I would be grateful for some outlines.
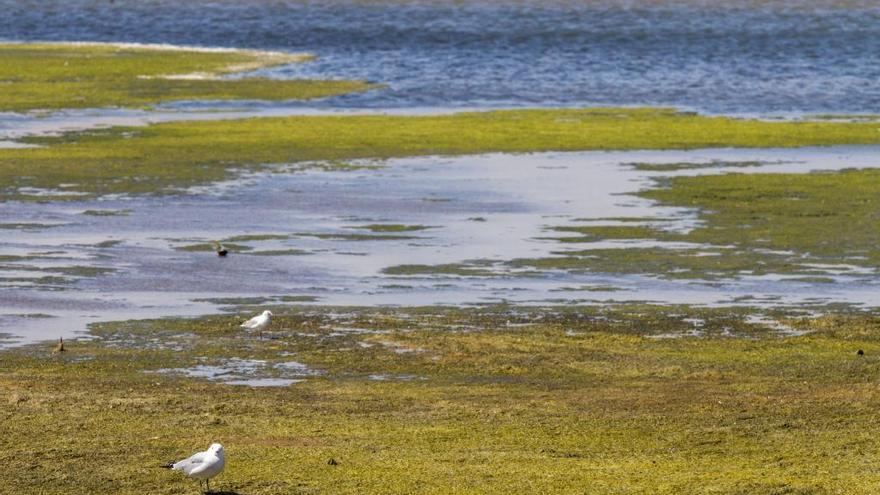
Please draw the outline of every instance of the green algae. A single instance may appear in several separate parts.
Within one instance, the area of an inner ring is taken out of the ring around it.
[[[92,216],[104,217],[111,216],[128,216],[133,211],[129,209],[118,210],[106,209],[90,209],[82,212],[83,215]]]
[[[192,252],[212,252],[217,251],[217,247],[215,243],[205,242],[207,243],[190,244],[175,246],[174,249],[179,251]],[[242,244],[224,243],[223,246],[230,252],[244,252],[253,250],[254,248],[250,246]]]
[[[417,239],[420,237],[407,235],[381,234],[346,233],[298,233],[295,235],[302,237],[311,237],[324,240],[357,241],[392,241]]]
[[[526,110],[484,112],[434,116],[306,116],[213,121],[164,123],[135,128],[118,128],[28,140],[43,145],[38,148],[0,149],[0,196],[9,199],[46,199],[19,191],[23,186],[50,190],[67,183],[78,193],[96,194],[117,193],[137,194],[163,192],[224,179],[241,170],[271,170],[266,164],[291,163],[332,163],[339,160],[372,159],[432,155],[456,155],[495,152],[519,153],[545,151],[656,149],[687,149],[722,146],[747,147],[787,147],[844,144],[870,144],[880,142],[876,124],[820,122],[771,122],[702,116],[663,109],[592,109]]]
[[[102,241],[95,244],[94,246],[100,248],[111,248],[123,243],[123,241],[121,240],[105,240],[107,241]]]
[[[10,265],[0,265],[0,270],[9,270],[52,273],[76,277],[94,277],[113,273],[117,271],[115,268],[109,267],[78,265],[62,266],[37,266],[20,264]],[[10,255],[0,257],[0,262],[18,262],[41,259],[52,259],[52,257],[39,255],[21,256]]]
[[[758,167],[767,165],[767,162],[753,161],[719,161],[701,162],[656,163],[646,163],[640,162],[623,164],[631,167],[636,170],[644,171],[659,172],[719,168],[737,167],[735,168]]]
[[[0,485],[18,493],[175,493],[195,490],[195,483],[166,470],[148,468],[218,441],[224,443],[229,466],[211,485],[228,493],[579,493],[589,486],[589,493],[872,493],[880,486],[868,473],[877,460],[872,433],[880,398],[874,385],[880,377],[880,320],[870,315],[842,314],[813,319],[781,315],[771,317],[810,334],[782,339],[766,326],[748,322],[749,309],[630,306],[621,308],[513,309],[311,310],[291,307],[277,315],[269,339],[260,340],[239,331],[240,318],[227,316],[110,323],[93,326],[94,341],[66,342],[67,353],[52,354],[50,344],[2,352],[0,382],[4,406],[0,411]],[[258,389],[228,385],[154,372],[235,358],[279,363],[294,360],[322,373],[294,386]]]
[[[757,275],[786,273],[799,274],[824,273],[804,267],[787,256],[758,256],[754,253],[712,248],[689,249],[657,247],[643,248],[628,247],[621,248],[575,250],[554,252],[555,256],[543,258],[524,258],[511,260],[508,264],[519,269],[525,267],[541,270],[563,270],[573,272],[590,272],[640,274],[675,279],[696,279],[715,280],[739,277],[745,275]]]
[[[687,239],[696,242],[709,242],[755,249],[792,250],[802,254],[835,261],[848,261],[859,265],[876,266],[880,257],[880,233],[877,229],[877,206],[880,195],[880,171],[871,169],[801,174],[731,174],[672,178],[668,187],[643,191],[640,196],[656,200],[661,204],[699,208],[700,225],[687,234]],[[859,262],[859,257],[868,258]]]
[[[366,224],[368,225],[354,226],[350,228],[368,230],[372,232],[384,233],[391,232],[410,232],[426,230],[434,227],[422,225],[389,224]]]
[[[17,223],[0,223],[0,229],[7,230],[39,230],[47,228],[58,227],[64,224],[53,224],[35,223],[19,222]]]
[[[315,253],[306,250],[298,249],[276,249],[274,250],[264,250],[250,251],[245,254],[251,255],[262,256],[296,256],[311,255]]]
[[[420,275],[437,275],[471,277],[491,277],[500,275],[501,274],[493,270],[476,265],[472,263],[451,263],[447,264],[430,265],[426,264],[409,264],[395,265],[384,268],[381,272],[387,275],[401,276]],[[478,265],[486,263],[478,263]]]
[[[623,226],[556,226],[551,229],[557,232],[572,233],[581,234],[577,236],[560,237],[550,238],[561,242],[589,242],[612,239],[619,240],[650,239],[655,239],[663,235],[663,231],[652,227],[642,226],[634,226],[627,225]]]
[[[561,287],[558,289],[551,289],[551,292],[555,291],[558,292],[613,292],[625,290],[625,289],[619,287],[607,285],[582,285],[584,286],[570,287]]]
[[[708,175],[673,177],[658,182],[658,187],[636,193],[662,205],[695,209],[697,213],[696,227],[687,232],[668,231],[657,225],[585,226],[551,226],[554,231],[581,234],[577,236],[550,238],[563,243],[586,243],[599,241],[640,239],[692,243],[695,247],[657,247],[558,251],[545,258],[511,260],[511,266],[548,270],[554,269],[581,272],[635,273],[671,278],[688,278],[712,280],[745,276],[775,274],[791,276],[788,280],[812,283],[830,283],[836,280],[828,275],[856,276],[874,273],[880,268],[880,234],[878,230],[877,202],[880,195],[880,172],[871,168],[834,172]],[[633,218],[646,224],[651,219]]]
[[[306,250],[293,248],[273,249],[259,249],[251,245],[242,244],[246,242],[255,242],[279,240],[288,240],[296,234],[246,234],[228,237],[218,242],[207,242],[179,245],[174,247],[175,250],[191,252],[210,252],[217,251],[219,245],[222,245],[228,252],[259,256],[291,256],[310,255],[314,253]]]
[[[0,44],[0,84],[3,88],[3,97],[0,101],[0,111],[24,111],[38,109],[113,107],[144,107],[170,101],[191,100],[224,100],[243,99],[272,100],[313,99],[375,88],[361,81],[276,80],[254,77],[223,79],[221,75],[249,71],[263,67],[306,61],[308,56],[244,50],[210,51],[107,44],[12,44]]]
[[[318,300],[317,296],[303,295],[283,295],[281,296],[238,297],[229,297],[207,298],[193,299],[197,302],[206,302],[235,308],[240,311],[254,307],[258,305],[273,304],[288,302],[314,302]]]
[[[262,241],[269,240],[285,240],[291,237],[289,234],[248,234],[246,235],[242,235],[234,236],[223,239],[223,242],[228,242],[232,243],[237,242]]]
[[[110,274],[118,271],[114,268],[109,267],[87,266],[67,266],[63,267],[58,267],[44,268],[41,270],[55,273],[59,273],[64,275],[78,277],[95,277]]]

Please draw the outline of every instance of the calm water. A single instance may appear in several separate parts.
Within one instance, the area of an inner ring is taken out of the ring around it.
[[[724,6],[725,2],[606,1],[558,2],[343,2],[114,0],[17,1],[0,0],[0,38],[19,40],[85,40],[155,42],[308,51],[321,57],[316,63],[274,70],[275,76],[361,78],[390,84],[390,90],[329,100],[321,104],[330,107],[499,106],[622,104],[630,105],[665,104],[723,113],[880,112],[880,9],[875,2],[799,1],[735,2],[739,7]]]
[[[802,171],[876,166],[876,147],[824,149],[545,154],[393,160],[380,170],[255,175],[169,197],[114,198],[66,203],[12,203],[2,206],[0,257],[0,347],[82,332],[91,321],[212,313],[227,303],[209,299],[255,297],[280,304],[297,295],[328,305],[480,304],[506,301],[535,305],[627,301],[728,305],[750,296],[748,304],[772,306],[840,302],[880,307],[877,273],[844,264],[816,268],[836,283],[789,280],[782,276],[740,277],[719,282],[673,280],[655,277],[555,272],[526,276],[504,265],[516,257],[545,257],[567,247],[545,239],[549,226],[621,216],[675,218],[685,226],[695,222],[695,212],[663,209],[627,194],[652,185],[651,175],[623,165],[635,161],[765,160],[774,164],[739,172]],[[0,39],[116,41],[238,47],[313,52],[318,61],[267,70],[269,77],[359,78],[389,84],[389,89],[306,104],[233,104],[255,115],[334,111],[448,112],[454,109],[530,106],[671,105],[708,112],[750,114],[880,113],[880,6],[839,0],[736,2],[740,7],[721,6],[722,2],[567,2],[365,3],[264,1],[0,1]],[[168,112],[83,110],[43,117],[0,115],[0,147],[23,135],[94,126],[206,117]],[[495,278],[440,275],[392,276],[383,271],[393,265],[455,263],[476,259],[499,273]],[[355,241],[344,237],[370,222],[429,225],[408,239]],[[252,250],[221,259],[208,252],[184,250],[185,246],[244,234],[273,236],[239,242]],[[648,241],[619,241],[615,244],[591,243],[592,247],[636,247]],[[731,170],[705,169],[674,174],[717,173]],[[177,106],[198,110],[199,103]]]
[[[77,202],[13,203],[4,209],[0,255],[0,346],[78,334],[92,321],[212,313],[231,303],[223,299],[259,297],[268,305],[302,301],[303,295],[322,305],[377,305],[488,304],[506,302],[528,305],[585,304],[632,301],[697,305],[808,306],[839,302],[865,307],[880,307],[879,279],[875,270],[841,263],[816,266],[816,273],[835,282],[805,281],[793,275],[738,276],[721,280],[678,280],[660,276],[550,271],[525,273],[506,264],[510,259],[548,257],[565,250],[644,247],[702,247],[648,239],[566,243],[549,240],[548,226],[617,224],[613,217],[656,218],[658,227],[676,230],[691,228],[697,219],[695,210],[662,207],[629,193],[654,185],[652,177],[733,172],[802,172],[876,166],[877,146],[802,149],[597,152],[509,155],[497,154],[451,158],[426,157],[391,160],[377,170],[261,173],[167,197],[107,198]],[[391,275],[383,270],[394,265],[459,263],[477,259],[494,277],[449,274]],[[682,162],[763,161],[765,166],[712,168],[666,172],[643,172],[626,165],[633,162],[673,163]],[[350,234],[371,234],[362,226],[376,223],[430,226],[399,239],[351,238]],[[244,235],[252,236],[228,241],[248,249],[219,259],[212,251],[191,251],[185,247]]]

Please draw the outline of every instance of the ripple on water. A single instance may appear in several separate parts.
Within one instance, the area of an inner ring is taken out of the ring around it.
[[[652,0],[575,2],[562,0],[517,2],[471,1],[360,2],[354,1],[304,2],[293,0],[267,2],[157,1],[118,0],[99,4],[85,0],[70,0],[60,9],[55,3],[0,0],[0,38],[18,40],[67,40],[134,41],[308,52],[318,55],[316,62],[261,70],[261,76],[292,78],[350,78],[388,83],[389,89],[329,99],[318,104],[325,108],[382,107],[625,104],[675,105],[725,112],[880,112],[880,93],[874,90],[880,69],[874,57],[880,50],[880,9],[872,1],[790,0],[759,2],[656,1]]]

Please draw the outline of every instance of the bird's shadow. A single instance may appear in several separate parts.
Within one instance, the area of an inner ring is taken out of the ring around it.
[[[244,495],[240,493],[235,491],[216,491],[212,490],[210,491],[204,492],[203,491],[204,495]]]

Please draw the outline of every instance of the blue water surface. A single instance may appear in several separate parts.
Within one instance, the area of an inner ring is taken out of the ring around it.
[[[699,1],[472,1],[382,2],[257,0],[245,2],[225,0],[102,0],[0,0],[0,38],[15,40],[80,40],[148,42],[305,51],[318,55],[317,62],[270,71],[277,77],[356,78],[389,84],[388,90],[325,100],[320,106],[361,108],[555,106],[606,105],[668,105],[720,113],[773,113],[880,112],[880,8],[875,3],[820,0],[746,2]]]

